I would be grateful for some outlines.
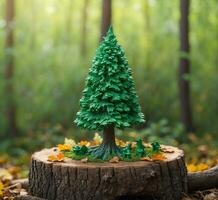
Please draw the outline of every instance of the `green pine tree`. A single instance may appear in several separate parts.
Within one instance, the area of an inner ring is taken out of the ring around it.
[[[136,94],[134,81],[133,81],[131,69],[128,67],[128,63],[122,48],[118,43],[113,31],[112,27],[110,27],[106,36],[98,48],[86,81],[86,87],[83,92],[83,96],[80,101],[80,110],[77,114],[75,122],[79,127],[90,130],[103,130],[103,144],[93,149],[91,153],[95,158],[106,160],[115,155],[120,156],[120,149],[116,146],[114,128],[122,129],[126,127],[131,127],[145,121],[138,101],[138,97]]]

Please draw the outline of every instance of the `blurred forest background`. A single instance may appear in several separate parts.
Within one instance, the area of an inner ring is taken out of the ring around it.
[[[116,35],[125,52],[132,70],[143,113],[145,114],[146,124],[135,131],[127,130],[122,134],[118,131],[117,136],[125,139],[137,137],[142,137],[150,141],[157,140],[163,143],[176,145],[181,144],[187,145],[191,143],[198,144],[202,142],[199,151],[208,151],[204,143],[214,143],[211,148],[217,147],[218,115],[218,0],[180,0],[116,0],[112,1],[88,0],[0,0],[0,140],[0,152],[20,156],[46,146],[51,146],[63,141],[64,137],[79,139],[94,137],[87,131],[78,130],[73,122],[76,113],[79,109],[79,103],[87,74],[99,42],[100,35],[104,34],[111,21]]]

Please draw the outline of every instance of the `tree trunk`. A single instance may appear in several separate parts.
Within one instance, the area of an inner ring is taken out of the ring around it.
[[[111,126],[106,127],[103,132],[103,144],[109,144],[107,143],[114,144],[115,144],[115,133],[114,126],[111,125]]]
[[[112,0],[101,0],[103,1],[102,4],[102,15],[101,28],[101,32],[100,41],[102,41],[108,30],[111,24],[112,12]]]
[[[6,112],[7,126],[8,134],[12,136],[16,136],[18,131],[16,121],[16,107],[14,91],[13,79],[14,69],[14,48],[13,50],[14,44],[14,25],[15,5],[14,0],[7,0],[6,3],[6,17],[5,15],[6,23],[6,33],[5,50],[6,54],[5,77],[5,90],[6,108]]]
[[[56,163],[47,161],[48,156],[55,153],[53,149],[45,149],[39,152],[35,153],[32,157],[29,178],[29,191],[32,196],[34,196],[50,200],[108,200],[123,199],[127,198],[133,200],[139,197],[143,200],[150,198],[161,200],[181,200],[183,193],[187,193],[187,173],[185,164],[183,151],[173,147],[166,147],[172,149],[175,153],[166,153],[167,159],[163,161],[159,161],[151,162],[147,161],[129,162],[109,163],[111,162],[99,163],[84,163],[80,161],[74,161],[66,158],[62,163]]]
[[[189,57],[190,52],[189,37],[189,19],[188,21],[189,15],[189,0],[180,0],[180,11],[181,15],[180,22],[180,49],[181,53],[180,57],[179,76],[179,91],[180,95],[181,111],[181,118],[184,125],[187,131],[189,131],[189,132],[193,130],[192,117],[190,101],[190,81],[188,76],[190,75],[190,61]]]
[[[81,41],[81,54],[82,56],[86,56],[87,52],[87,26],[88,10],[89,0],[85,0],[84,3],[84,5],[82,15],[82,26]]]

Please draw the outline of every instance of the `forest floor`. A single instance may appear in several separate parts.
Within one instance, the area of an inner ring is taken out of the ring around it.
[[[19,183],[15,180],[20,179],[27,178],[28,174],[28,164],[30,160],[31,153],[42,147],[38,146],[39,147],[30,150],[28,148],[16,149],[16,153],[19,153],[20,156],[13,156],[12,154],[0,153],[0,200],[13,200],[16,195],[22,194],[26,194],[26,190],[21,186],[23,185]],[[218,150],[216,141],[210,134],[206,134],[205,137],[200,138],[193,134],[189,134],[189,140],[185,143],[176,144],[173,146],[178,146],[183,149],[184,149],[186,157],[186,163],[188,171],[191,172],[202,171],[210,168],[218,164]],[[209,190],[195,192],[184,197],[183,200],[218,200],[218,188]],[[31,140],[27,140],[27,145],[30,145],[32,149],[33,143],[29,144]],[[57,144],[55,141],[50,146]],[[26,151],[22,151],[22,149],[27,149]],[[15,148],[11,147],[14,152]],[[22,141],[26,139],[23,137]],[[46,146],[49,147],[49,145]]]
[[[195,193],[190,194],[183,198],[183,200],[218,200],[218,189],[211,189],[209,190],[199,191],[193,192]]]

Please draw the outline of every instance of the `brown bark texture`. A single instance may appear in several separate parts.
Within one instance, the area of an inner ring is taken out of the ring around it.
[[[9,135],[14,136],[16,136],[18,131],[16,121],[16,107],[14,93],[13,77],[14,73],[14,54],[13,50],[14,44],[14,22],[15,8],[15,4],[14,0],[7,0],[6,3],[6,13],[5,17],[6,23],[6,27],[5,48],[5,52],[6,52],[5,56],[6,60],[5,71],[5,89],[6,109],[6,115],[8,130]]]
[[[29,195],[20,195],[16,197],[15,196],[15,200],[47,200],[45,199],[36,197]]]
[[[203,190],[213,188],[217,188],[218,186],[218,165],[208,170],[202,171],[200,172],[188,173],[188,190],[190,191]]]
[[[48,155],[53,153],[54,149],[45,149],[39,152],[35,153],[32,157],[29,178],[29,191],[30,195],[50,200],[108,200],[123,199],[123,197],[131,197],[132,200],[135,198],[146,199],[150,198],[162,200],[181,200],[183,193],[187,193],[187,172],[185,164],[183,151],[173,147],[169,147],[174,150],[174,153],[168,153],[166,161],[156,161],[152,162],[146,161],[131,162],[107,163],[83,163],[80,161],[73,161],[67,158],[61,163],[54,163],[47,161]]]
[[[112,12],[112,0],[102,0],[102,15],[101,28],[101,32],[100,41],[102,41],[108,30],[111,24]]]
[[[103,132],[103,144],[115,144],[115,132],[114,127],[115,126],[111,125],[107,127],[106,127]]]
[[[188,77],[190,73],[190,60],[189,58],[190,54],[189,33],[189,10],[190,4],[189,0],[180,0],[180,11],[181,15],[180,20],[180,52],[181,52],[178,76],[179,80],[179,91],[180,95],[181,111],[181,118],[184,125],[187,131],[193,131],[192,116],[190,99],[190,81]]]

